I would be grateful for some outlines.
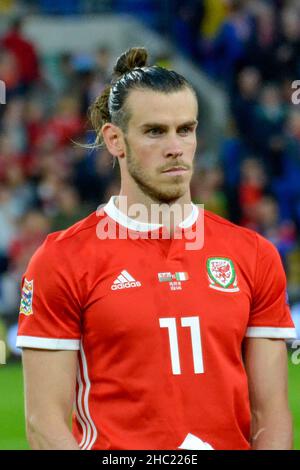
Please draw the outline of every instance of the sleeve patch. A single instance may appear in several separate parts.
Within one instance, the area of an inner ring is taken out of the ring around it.
[[[29,281],[25,278],[21,294],[20,313],[20,314],[24,314],[26,316],[32,315],[33,313],[32,305],[33,303],[33,280]]]

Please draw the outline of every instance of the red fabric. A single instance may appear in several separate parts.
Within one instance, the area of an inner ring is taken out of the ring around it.
[[[187,240],[191,242],[189,228],[182,239],[164,240],[150,237],[133,239],[100,238],[100,227],[106,232],[112,219],[95,213],[66,230],[50,234],[46,241],[33,257],[23,278],[23,311],[20,315],[19,338],[25,337],[31,341],[42,340],[45,348],[64,349],[58,341],[64,342],[76,350],[80,340],[79,369],[76,403],[78,412],[73,421],[73,433],[84,449],[177,449],[190,432],[217,449],[249,449],[250,417],[247,378],[241,354],[242,344],[249,326],[259,336],[267,329],[284,336],[293,325],[285,297],[286,282],[279,256],[272,244],[250,230],[236,226],[206,211],[204,226],[205,236],[204,247],[192,250],[185,249]],[[184,274],[182,282],[160,282],[159,273]],[[178,352],[179,372],[171,349]],[[217,269],[220,258],[232,262],[226,262]],[[222,288],[219,283],[228,280],[227,288]],[[127,281],[119,278],[124,270]],[[199,366],[198,361],[202,357],[203,371]],[[113,223],[111,229],[121,227]],[[135,237],[141,234],[132,232]]]
[[[19,65],[21,80],[27,84],[38,79],[40,75],[39,72],[38,58],[34,47],[29,41],[24,38],[17,32],[11,31],[2,39],[2,46],[3,46],[12,52],[15,56]]]

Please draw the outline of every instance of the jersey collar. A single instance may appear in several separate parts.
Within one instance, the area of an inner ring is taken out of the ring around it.
[[[149,232],[147,231],[157,230],[163,226],[160,224],[151,224],[140,222],[130,218],[116,207],[115,201],[118,196],[112,196],[108,202],[103,208],[107,215],[116,222],[130,230],[141,232]],[[190,215],[179,224],[179,228],[185,229],[189,228],[195,223],[198,218],[199,212],[198,207],[192,203],[192,211]]]

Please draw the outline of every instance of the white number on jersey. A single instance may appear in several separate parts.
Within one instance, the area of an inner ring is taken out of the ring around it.
[[[199,374],[204,373],[201,339],[200,325],[200,321],[199,317],[181,317],[181,327],[189,327],[191,331],[191,341],[192,345],[193,357],[194,370],[195,374]],[[167,328],[169,335],[170,353],[171,357],[172,371],[174,375],[181,375],[180,357],[178,343],[178,339],[176,322],[176,318],[159,318],[160,328]]]

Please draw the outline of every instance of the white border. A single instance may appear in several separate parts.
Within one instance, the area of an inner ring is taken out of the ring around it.
[[[19,349],[24,347],[53,350],[80,350],[80,340],[70,339],[64,339],[46,338],[30,336],[17,336],[17,340],[16,345]]]
[[[83,411],[82,406],[82,398],[83,390],[84,386],[81,377],[80,368],[80,364],[78,361],[77,377],[78,387],[78,391],[75,402],[75,410],[76,416],[81,426],[83,432],[82,437],[82,439],[79,445],[79,447],[81,447],[85,441],[87,433],[87,429],[89,425]]]
[[[115,202],[117,196],[112,196],[108,202],[103,208],[107,215],[116,222],[125,227],[134,231],[147,232],[151,230],[156,230],[163,226],[160,224],[148,224],[143,222],[139,222],[135,220],[130,218],[116,207]]]
[[[149,224],[142,222],[137,221],[128,217],[127,215],[123,213],[116,207],[115,202],[117,196],[112,196],[108,202],[103,208],[107,215],[116,222],[125,227],[134,231],[142,232],[146,232],[159,229],[163,225],[159,224]],[[184,220],[179,224],[179,227],[185,229],[190,228],[195,223],[198,218],[199,214],[199,209],[195,204],[191,203],[192,209],[191,214]]]
[[[297,337],[297,333],[295,328],[291,328],[263,327],[248,327],[248,328],[246,332],[245,337],[262,338],[267,338],[288,339],[296,339]]]
[[[80,353],[83,369],[83,373],[84,379],[86,386],[84,390],[84,396],[83,405],[85,420],[88,425],[86,439],[82,439],[80,445],[82,450],[91,450],[92,447],[97,439],[97,430],[95,425],[91,417],[89,407],[89,395],[91,386],[88,373],[88,368],[83,346],[81,341],[80,349]]]
[[[198,206],[192,203],[192,211],[190,215],[184,220],[179,224],[179,227],[185,229],[192,227],[197,220],[199,216],[199,211]]]
[[[215,290],[217,290],[223,292],[238,292],[240,291],[239,287],[231,288],[224,288],[216,286],[209,284],[209,287]]]

